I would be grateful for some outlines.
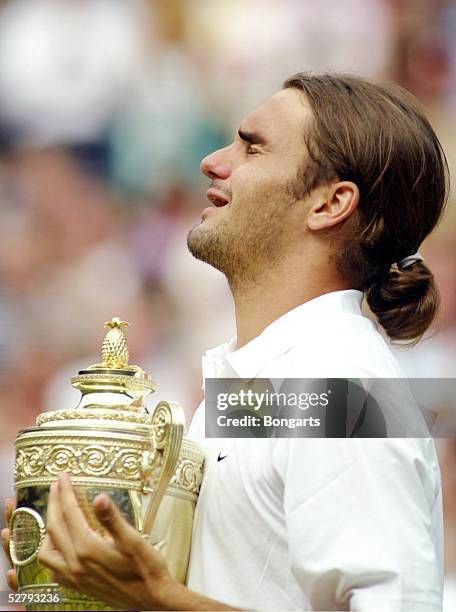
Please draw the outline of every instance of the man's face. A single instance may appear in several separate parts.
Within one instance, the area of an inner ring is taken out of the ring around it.
[[[302,207],[295,206],[297,175],[306,162],[307,155],[303,135],[306,123],[311,120],[311,112],[304,102],[302,93],[294,89],[285,89],[276,94],[242,121],[233,143],[207,156],[201,163],[201,170],[211,181],[207,196],[211,205],[202,212],[202,221],[189,232],[188,246],[194,256],[214,266],[224,273],[232,285],[257,280],[266,271],[279,263],[296,242],[303,230],[301,221],[303,212]]]

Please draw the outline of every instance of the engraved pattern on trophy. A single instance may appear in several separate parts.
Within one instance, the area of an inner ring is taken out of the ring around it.
[[[188,459],[182,459],[178,464],[175,474],[170,482],[170,487],[176,487],[197,495],[199,491],[202,479],[203,471],[201,463]]]
[[[45,535],[45,527],[44,522],[39,513],[30,508],[24,508],[22,507],[15,510],[11,518],[11,557],[14,563],[18,566],[23,566],[30,563],[35,560]]]
[[[91,412],[85,409],[84,414],[84,419],[119,420],[120,415],[123,421],[134,423],[152,425],[152,415],[146,414],[131,413],[124,411],[120,414],[104,410]],[[57,411],[50,413],[43,413],[37,417],[36,422],[38,426],[48,422],[59,420],[60,421],[81,419],[80,410],[70,410]]]
[[[147,373],[138,366],[129,364],[129,353],[125,333],[127,322],[115,317],[105,324],[109,328],[102,345],[102,361],[81,371],[70,380],[73,386],[81,391],[81,400],[76,408],[45,413],[38,416],[36,426],[19,432],[16,443],[15,482],[17,494],[17,506],[12,523],[11,553],[14,560],[21,593],[58,593],[60,603],[46,605],[48,609],[68,610],[81,609],[90,610],[111,609],[106,604],[54,583],[51,573],[39,563],[37,556],[45,531],[49,487],[61,470],[70,474],[77,498],[90,527],[104,537],[104,531],[92,512],[92,500],[101,492],[107,493],[127,520],[146,538],[165,555],[171,575],[181,582],[185,581],[190,549],[193,515],[202,478],[204,455],[198,444],[183,439],[184,420],[182,407],[173,402],[160,402],[151,415],[146,411],[145,396],[155,389],[155,384]],[[40,605],[27,604],[29,610],[40,609]]]
[[[51,482],[60,471],[65,471],[72,475],[88,477],[95,476],[108,478],[112,485],[116,486],[115,481],[120,479],[118,485],[123,487],[126,479],[133,481],[131,485],[139,489],[142,488],[142,480],[145,475],[143,461],[144,449],[144,445],[127,442],[113,444],[111,440],[106,440],[105,444],[80,442],[74,439],[64,440],[63,436],[49,440],[50,443],[42,446],[36,444],[29,447],[18,448],[15,467],[16,471],[15,475],[17,486],[24,486],[46,482]]]

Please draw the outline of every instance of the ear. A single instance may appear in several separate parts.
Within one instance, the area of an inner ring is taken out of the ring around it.
[[[332,227],[340,223],[350,216],[356,208],[359,202],[359,189],[356,184],[350,181],[341,181],[327,185],[320,191],[319,189],[315,203],[312,207],[307,218],[307,225],[310,230],[320,230]]]

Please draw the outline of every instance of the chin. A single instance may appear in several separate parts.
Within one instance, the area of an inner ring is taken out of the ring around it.
[[[187,238],[187,245],[190,252],[194,257],[206,263],[223,272],[225,272],[227,257],[226,241],[222,241],[223,232],[217,231],[214,227],[208,228],[203,221],[190,231]]]
[[[202,222],[194,226],[189,232],[187,238],[187,245],[190,252],[193,256],[204,261],[205,261],[204,254],[206,250],[206,243],[210,242],[210,238],[207,234],[204,227],[203,228],[204,220]]]
[[[196,242],[200,242],[202,236],[205,232],[205,228],[203,228],[204,220],[191,228],[187,236],[187,245],[191,251],[191,245]]]

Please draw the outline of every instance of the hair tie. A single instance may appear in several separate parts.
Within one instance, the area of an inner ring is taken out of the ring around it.
[[[418,261],[423,261],[424,259],[422,255],[418,252],[414,254],[406,257],[400,260],[397,264],[398,268],[401,270],[403,270],[409,267]]]

